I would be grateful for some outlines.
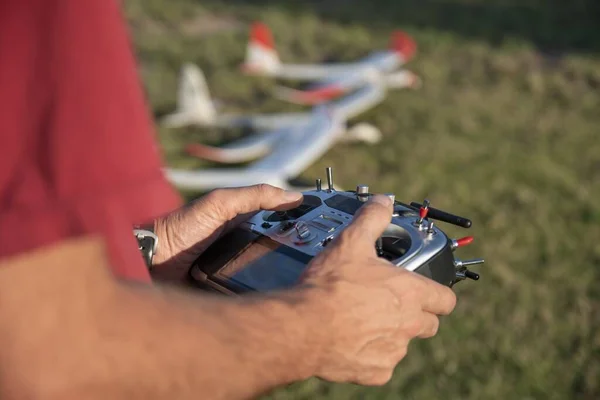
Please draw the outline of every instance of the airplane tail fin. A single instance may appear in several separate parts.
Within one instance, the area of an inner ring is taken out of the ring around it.
[[[414,57],[417,49],[416,43],[412,37],[406,33],[402,31],[396,31],[392,33],[390,40],[390,49],[401,56],[405,62],[407,62]]]
[[[191,63],[185,63],[181,70],[177,98],[177,110],[173,113],[162,119],[162,125],[169,127],[179,127],[192,124],[207,125],[213,124],[216,120],[217,114],[216,108],[211,98],[207,83],[204,75],[200,68]]]
[[[281,63],[279,56],[276,50],[272,33],[269,27],[265,24],[261,22],[254,22],[250,29],[250,35],[246,50],[245,60],[241,67],[242,71],[248,74],[266,75],[273,74],[280,67]]]

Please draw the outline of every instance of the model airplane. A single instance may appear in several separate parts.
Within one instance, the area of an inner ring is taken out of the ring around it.
[[[211,146],[197,143],[188,145],[186,149],[189,154],[202,159],[223,163],[237,163],[246,162],[264,156],[272,151],[276,151],[278,143],[294,136],[307,135],[316,113],[312,111],[294,123],[275,130],[266,131],[231,142],[219,147]],[[334,118],[343,121],[373,106],[384,98],[385,90],[381,85],[371,85],[362,88],[348,96],[327,105],[322,105]],[[374,144],[379,142],[382,135],[378,128],[370,124],[360,123],[350,128],[342,128],[344,132],[336,138],[336,142],[354,142],[359,141]]]
[[[196,65],[190,63],[183,65],[178,93],[178,108],[176,112],[165,117],[162,121],[163,125],[174,128],[192,124],[217,127],[244,127],[260,131],[257,134],[237,140],[220,147],[216,147],[200,144],[189,144],[186,149],[190,155],[207,160],[223,163],[235,163],[246,162],[266,155],[278,141],[288,135],[297,135],[305,133],[305,125],[311,123],[315,113],[305,112],[265,115],[219,115],[209,93],[204,74]],[[348,120],[380,103],[385,98],[385,88],[381,85],[366,86],[355,92],[326,106],[340,120]],[[346,130],[344,135],[339,137],[340,141],[351,142],[360,141],[372,144],[379,142],[382,133],[371,124],[361,123]]]
[[[414,74],[407,71],[393,71],[408,60],[414,52],[414,42],[402,33],[394,34],[392,50],[372,54],[365,59],[355,63],[320,66],[292,66],[280,63],[274,50],[259,54],[265,47],[264,25],[253,26],[253,38],[250,42],[245,70],[256,74],[262,67],[256,60],[267,58],[266,65],[272,64],[274,54],[278,68],[266,68],[271,76],[285,77],[308,80],[320,79],[319,85],[326,85],[325,89],[342,86],[344,90],[325,96],[318,96],[318,102],[305,97],[302,102],[318,104],[331,99],[327,104],[315,107],[311,112],[268,115],[219,115],[211,100],[206,81],[201,71],[191,64],[184,65],[178,97],[178,107],[176,111],[162,120],[163,125],[173,127],[195,124],[207,126],[234,127],[248,127],[264,131],[259,134],[218,147],[197,144],[189,147],[188,152],[202,158],[223,163],[238,163],[260,158],[244,168],[206,169],[195,171],[167,168],[165,172],[169,180],[181,189],[210,190],[219,187],[234,187],[265,183],[289,189],[299,189],[289,183],[327,151],[336,141],[360,138],[369,141],[381,137],[378,129],[365,123],[348,130],[345,121],[382,101],[388,88],[401,85],[412,86],[419,81]],[[332,99],[353,90],[351,94],[335,101]],[[301,90],[286,93],[300,94]]]
[[[413,39],[404,32],[397,31],[392,34],[390,47],[385,50],[374,52],[362,59],[355,62],[326,64],[290,64],[282,63],[275,48],[273,36],[269,28],[265,24],[258,22],[252,25],[245,58],[241,68],[246,74],[267,76],[277,78],[310,81],[316,81],[308,90],[296,90],[281,88],[277,94],[281,98],[295,103],[308,104],[318,104],[334,98],[371,82],[375,79],[382,81],[390,88],[413,87],[418,87],[421,82],[415,75],[408,71],[398,71],[398,69],[412,59],[416,51],[416,45]]]
[[[304,189],[292,186],[289,182],[298,176],[308,167],[325,153],[345,132],[345,121],[337,116],[326,107],[320,106],[313,111],[313,117],[309,123],[301,127],[299,134],[281,136],[274,142],[270,153],[261,159],[252,163],[247,168],[206,169],[195,171],[170,168],[165,169],[166,176],[174,185],[181,189],[205,191],[220,187],[235,187],[266,183],[286,189]]]
[[[181,69],[177,98],[177,109],[172,113],[167,115],[160,120],[161,125],[168,128],[177,128],[194,125],[204,127],[235,128],[245,128],[258,131],[269,130],[274,130],[308,122],[312,117],[311,112],[299,112],[264,114],[219,114],[210,93],[204,73],[199,67],[191,63],[185,63]],[[334,109],[339,116],[345,119],[351,119],[373,107],[384,99],[386,83],[373,77],[369,82],[374,86],[382,89],[366,91],[331,103],[329,108]]]

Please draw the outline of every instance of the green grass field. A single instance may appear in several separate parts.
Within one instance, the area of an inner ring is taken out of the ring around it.
[[[284,61],[351,60],[387,43],[390,31],[400,27],[416,37],[419,47],[417,57],[407,67],[421,76],[425,84],[420,91],[392,91],[384,103],[351,122],[370,121],[382,130],[386,139],[378,145],[351,144],[335,147],[301,176],[305,179],[324,178],[324,167],[333,166],[337,183],[348,189],[365,182],[378,192],[393,192],[400,201],[432,200],[432,205],[472,218],[474,224],[470,232],[445,225],[451,236],[474,234],[476,242],[459,253],[462,258],[484,257],[487,263],[479,268],[480,282],[463,282],[455,287],[459,299],[455,313],[444,319],[437,337],[412,343],[407,357],[400,364],[391,383],[383,387],[370,388],[311,380],[277,390],[266,398],[276,399],[600,399],[600,203],[600,32],[597,18],[600,7],[593,1],[571,1],[559,7],[556,2],[495,0],[420,1],[342,0],[268,2],[260,1],[127,0],[125,4],[149,100],[156,115],[173,109],[179,68],[184,61],[194,61],[205,71],[212,94],[222,102],[227,111],[279,111],[300,109],[270,97],[274,81],[241,76],[236,69],[244,54],[248,23],[259,17],[273,28],[279,53]],[[240,133],[192,130],[158,130],[168,165],[197,168],[210,165],[184,156],[181,144],[195,140],[214,144],[229,140]]]

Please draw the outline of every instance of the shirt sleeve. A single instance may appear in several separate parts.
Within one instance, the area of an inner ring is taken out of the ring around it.
[[[0,2],[0,54],[12,56],[3,58],[0,68],[0,117],[3,123],[0,169],[0,258],[79,235],[100,234],[105,238],[115,272],[122,277],[143,280],[149,279],[132,234],[132,225],[146,222],[179,206],[181,199],[165,178],[152,119],[145,101],[126,27],[117,0],[15,0]]]

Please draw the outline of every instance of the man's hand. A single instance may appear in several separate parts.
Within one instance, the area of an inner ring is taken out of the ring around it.
[[[318,256],[314,258],[301,280],[303,284],[315,288],[312,306],[306,310],[315,324],[314,333],[322,344],[316,369],[318,377],[331,381],[350,382],[367,385],[382,385],[389,381],[395,367],[406,354],[409,341],[414,338],[427,338],[435,335],[439,325],[438,315],[447,315],[455,308],[456,298],[452,290],[420,275],[395,266],[376,255],[375,242],[391,221],[392,209],[391,201],[385,196],[376,196],[360,209],[352,223]]]
[[[438,328],[437,315],[450,313],[456,301],[450,289],[377,259],[373,243],[391,219],[391,206],[385,197],[385,205],[372,202],[363,206],[350,227],[311,263],[300,285],[288,290],[245,297],[232,297],[154,286],[124,284],[110,273],[108,254],[101,236],[73,239],[8,259],[0,260],[0,374],[0,397],[8,399],[38,398],[195,399],[200,395],[212,399],[242,399],[255,398],[274,388],[316,376],[332,381],[379,385],[388,381],[396,364],[402,359],[411,338],[432,336]],[[229,211],[232,216],[253,208],[279,208],[267,198],[256,206],[239,206]],[[219,192],[223,194],[239,194],[244,189]],[[252,190],[272,190],[264,187]]]
[[[159,247],[153,261],[157,276],[166,280],[180,281],[186,274],[190,266],[200,255],[208,247],[228,231],[260,210],[287,210],[297,207],[302,202],[302,194],[298,192],[290,192],[265,184],[261,184],[247,187],[222,189],[215,190],[163,218],[157,219],[154,225],[155,232],[159,238]]]

